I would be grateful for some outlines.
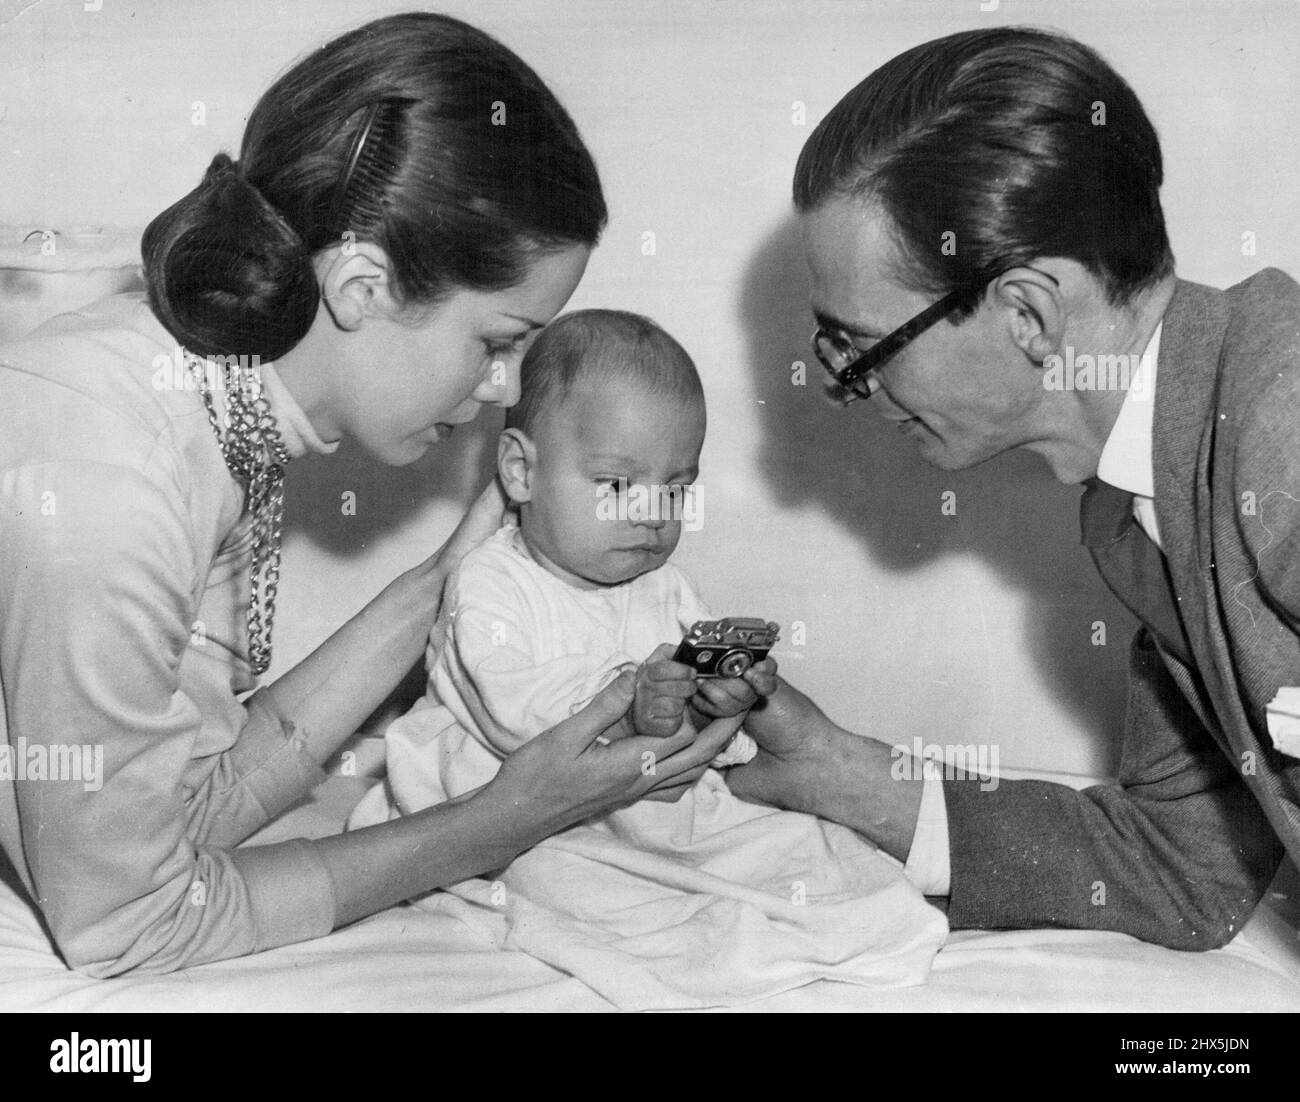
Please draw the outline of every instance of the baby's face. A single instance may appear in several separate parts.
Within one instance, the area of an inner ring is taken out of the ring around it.
[[[530,499],[521,506],[520,525],[526,545],[541,564],[570,584],[589,589],[621,583],[662,565],[674,551],[680,536],[683,492],[696,479],[706,423],[704,403],[655,393],[635,381],[612,379],[573,394],[556,408],[545,412],[535,426],[532,438],[536,448]]]

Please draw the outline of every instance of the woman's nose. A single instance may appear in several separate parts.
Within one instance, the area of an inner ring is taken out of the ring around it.
[[[519,361],[513,359],[494,361],[473,396],[479,403],[496,405],[507,408],[516,404],[520,398],[521,390]]]

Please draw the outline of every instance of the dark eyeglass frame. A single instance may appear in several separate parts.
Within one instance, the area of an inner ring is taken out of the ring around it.
[[[877,374],[881,365],[912,341],[962,305],[978,297],[993,279],[988,279],[975,292],[968,288],[956,288],[865,350],[858,349],[844,330],[834,330],[819,326],[813,333],[811,339],[815,354],[833,380],[844,392],[840,402],[844,407],[859,399],[869,399],[881,386]],[[846,361],[838,369],[823,350],[823,340]],[[1047,272],[1024,265],[1049,279],[1059,287],[1059,280]]]
[[[818,326],[811,338],[815,354],[832,379],[846,393],[840,403],[846,406],[859,398],[868,399],[881,387],[875,375],[880,366],[917,337],[957,309],[970,295],[969,289],[958,288],[948,293],[865,350],[858,349],[844,331]],[[829,345],[845,362],[838,369],[823,348],[823,343]]]

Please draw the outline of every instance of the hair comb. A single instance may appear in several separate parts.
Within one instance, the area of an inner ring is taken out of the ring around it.
[[[382,216],[388,190],[396,176],[402,160],[401,129],[405,108],[414,101],[404,98],[387,97],[376,100],[367,107],[351,144],[345,166],[334,192],[331,221],[340,235],[347,230],[361,232],[373,226]]]

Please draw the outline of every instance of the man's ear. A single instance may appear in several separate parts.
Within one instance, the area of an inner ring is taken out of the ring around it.
[[[391,316],[399,305],[393,295],[391,262],[383,249],[371,242],[355,242],[350,240],[322,252],[315,260],[316,274],[322,290],[322,298],[334,322],[341,330],[352,331],[359,329],[367,316]]]
[[[1066,300],[1061,283],[1038,268],[1017,267],[1007,270],[994,280],[989,291],[996,305],[1009,311],[1012,341],[1034,362],[1041,365],[1049,355],[1059,352],[1064,339],[1068,315]]]
[[[531,500],[533,476],[536,462],[536,448],[531,439],[519,428],[506,428],[499,434],[497,468],[504,489],[511,502],[517,505]]]

